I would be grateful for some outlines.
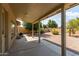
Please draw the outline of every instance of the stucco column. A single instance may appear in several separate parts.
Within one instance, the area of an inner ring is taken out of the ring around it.
[[[39,27],[38,34],[38,41],[40,44],[40,22],[39,20],[38,27]]]
[[[64,56],[66,55],[66,17],[65,8],[64,3],[61,9],[61,55]]]
[[[32,24],[32,39],[34,36],[34,24]]]
[[[1,32],[2,27],[1,22],[2,24],[1,17],[1,3],[0,6],[0,54],[1,56],[2,48],[2,30]]]

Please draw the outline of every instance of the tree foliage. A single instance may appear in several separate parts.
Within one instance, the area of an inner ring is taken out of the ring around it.
[[[72,28],[71,29],[73,28],[77,30],[79,29],[79,18],[75,19],[73,19],[68,22],[67,27],[68,29]]]
[[[32,23],[23,22],[23,27],[27,29],[32,30]],[[34,24],[34,30],[38,30],[39,27],[39,23],[35,23],[37,24]],[[40,21],[40,27],[42,27],[42,23]]]
[[[37,24],[34,24],[34,30],[38,30],[39,28],[39,23],[35,23]],[[42,28],[42,22],[40,22],[40,28]]]
[[[58,27],[57,23],[53,20],[49,20],[47,25],[49,26],[47,27],[53,28],[57,28]]]
[[[32,24],[31,23],[23,22],[23,27],[26,29],[32,30]]]
[[[69,30],[69,36],[71,36],[71,34],[75,34],[78,29],[79,31],[79,18],[75,18],[77,19],[73,19],[68,22],[67,27]]]

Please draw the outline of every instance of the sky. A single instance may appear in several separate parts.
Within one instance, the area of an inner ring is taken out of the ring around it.
[[[66,11],[66,22],[71,21],[69,20],[75,19],[79,17],[79,5],[77,6],[76,6],[67,10]],[[61,13],[60,13],[58,14],[57,14],[46,19],[42,20],[43,25],[44,24],[48,24],[47,23],[49,19],[56,21],[56,22],[60,28],[61,24]]]

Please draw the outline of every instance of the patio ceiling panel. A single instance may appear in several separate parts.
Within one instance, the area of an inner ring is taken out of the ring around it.
[[[54,11],[57,11],[60,7],[61,9],[62,3],[12,3],[10,4],[9,4],[13,12],[16,17],[16,18],[20,18],[24,21],[31,23],[35,23],[39,21],[40,19],[44,19],[48,17],[48,16],[52,16],[52,15],[57,13]],[[65,9],[66,7],[66,9],[70,8],[71,5],[73,5],[73,3],[66,3]],[[58,10],[58,12],[59,12],[59,11]],[[52,13],[53,14],[51,14],[51,13]]]
[[[44,15],[58,6],[62,4],[58,3],[11,3],[10,6],[13,12],[17,18],[22,18],[22,20],[28,22],[32,23],[36,20],[37,20]]]

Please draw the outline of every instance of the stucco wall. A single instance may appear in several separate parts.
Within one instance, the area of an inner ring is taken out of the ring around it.
[[[6,23],[5,27],[6,31],[6,40],[7,40],[5,44],[9,46],[5,47],[8,49],[10,48],[12,44],[15,39],[16,38],[12,39],[11,38],[11,21],[15,22],[15,24],[16,26],[16,21],[15,21],[16,19],[10,8],[8,4],[1,4],[2,8],[6,11],[7,11],[8,14],[6,16],[7,18],[5,22],[6,22],[5,25]],[[1,36],[1,35],[0,34],[0,36]],[[16,36],[16,35],[15,34],[15,36]],[[0,40],[0,42],[1,42],[1,41]]]

